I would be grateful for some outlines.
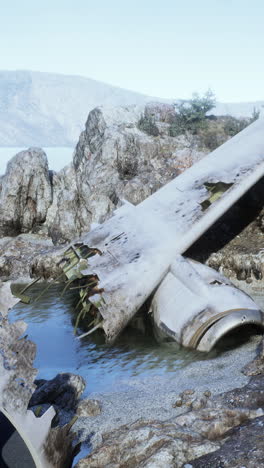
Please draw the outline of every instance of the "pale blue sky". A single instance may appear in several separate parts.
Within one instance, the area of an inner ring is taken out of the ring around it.
[[[264,99],[264,62],[263,58],[264,44],[264,0],[130,0],[97,0],[2,0],[0,12],[0,69],[5,70],[26,69],[86,76],[125,88],[160,97],[175,98],[189,98],[193,91],[203,92],[210,86],[220,101],[244,101]]]

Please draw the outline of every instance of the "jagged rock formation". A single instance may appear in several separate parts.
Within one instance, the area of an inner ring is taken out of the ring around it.
[[[6,174],[1,179],[0,206],[1,217],[0,226],[0,236],[12,236],[26,232],[40,233],[50,236],[54,243],[67,242],[89,230],[92,223],[101,223],[110,216],[116,207],[121,206],[123,198],[134,204],[139,203],[206,153],[198,149],[198,143],[181,136],[176,138],[168,136],[169,119],[174,107],[167,105],[150,104],[144,108],[136,106],[114,108],[110,109],[97,108],[90,112],[86,125],[85,131],[81,133],[72,164],[58,173],[49,173],[46,155],[42,150],[33,148],[18,154],[9,162]],[[154,116],[160,130],[158,136],[150,136],[138,128],[138,123],[142,114]]]
[[[11,279],[13,280],[19,278],[29,281],[29,277],[36,276],[46,279],[47,278],[55,278],[61,273],[61,269],[57,265],[63,254],[64,248],[55,248],[51,239],[35,234],[22,234],[16,237],[5,237],[0,240],[0,275],[2,280]]]
[[[164,134],[153,137],[138,129],[138,122],[144,109],[135,107],[108,109],[96,108],[89,114],[85,130],[81,135],[75,151],[73,162],[73,168],[69,168],[58,175],[59,180],[54,185],[54,202],[47,215],[47,223],[50,234],[55,241],[59,238],[69,239],[76,235],[80,235],[89,230],[92,223],[101,223],[110,216],[115,208],[121,206],[123,198],[133,204],[137,204],[142,201],[195,161],[202,157],[205,153],[198,150],[198,145],[188,141],[185,137],[174,138]],[[162,111],[165,115],[171,112],[171,106],[163,106]],[[65,189],[67,185],[71,187],[71,191]],[[164,126],[168,128],[169,124],[162,122]],[[67,210],[67,219],[62,220],[65,216]]]
[[[41,149],[31,148],[27,151],[23,151],[19,153],[8,163],[6,174],[2,177],[0,189],[0,236],[12,236],[35,229],[45,221],[48,208],[51,204],[52,200],[52,191],[46,154]]]

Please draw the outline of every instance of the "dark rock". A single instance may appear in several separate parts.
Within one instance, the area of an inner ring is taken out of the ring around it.
[[[69,411],[75,409],[80,396],[85,388],[85,383],[84,379],[80,376],[68,373],[62,373],[57,375],[54,379],[46,381],[40,380],[42,381],[37,382],[37,387],[30,400],[29,405],[30,407],[47,403],[54,405],[60,409],[63,409]]]

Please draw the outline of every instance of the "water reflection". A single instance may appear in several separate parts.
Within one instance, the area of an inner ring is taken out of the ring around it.
[[[75,307],[79,300],[77,292],[68,291],[62,296],[63,285],[52,285],[48,291],[35,303],[34,300],[44,288],[43,284],[37,284],[29,290],[33,299],[29,305],[18,303],[10,313],[10,321],[21,319],[28,323],[27,336],[37,344],[37,356],[34,364],[39,370],[39,378],[51,378],[58,372],[75,372],[80,374],[87,380],[87,391],[105,391],[113,386],[122,379],[137,376],[143,377],[154,375],[163,375],[169,372],[176,372],[182,369],[195,360],[214,359],[219,355],[219,350],[215,350],[209,354],[194,352],[181,348],[174,342],[159,345],[156,341],[152,332],[150,324],[146,326],[148,332],[144,334],[137,329],[127,328],[113,346],[105,344],[102,333],[98,332],[81,340],[77,340],[73,333],[76,315]],[[18,290],[23,286],[15,285]]]

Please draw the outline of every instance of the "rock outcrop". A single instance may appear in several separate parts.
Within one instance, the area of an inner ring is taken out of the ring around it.
[[[35,148],[30,148],[29,150],[20,152],[8,163],[6,174],[2,177],[0,189],[0,236],[12,236],[35,229],[45,221],[48,209],[52,201],[52,189],[48,166],[47,156],[41,149]]]
[[[35,234],[21,234],[15,237],[5,237],[0,240],[0,275],[2,280],[10,279],[15,280],[18,278],[24,279],[28,281],[30,277],[35,276],[45,278],[55,278],[62,272],[56,264],[61,260],[64,250],[64,249],[54,247],[51,239]]]
[[[74,154],[73,166],[65,169],[54,177],[54,201],[47,214],[46,224],[49,232],[55,242],[69,240],[74,236],[79,236],[90,229],[92,223],[100,223],[110,217],[114,210],[122,205],[123,198],[133,204],[138,204],[200,158],[204,156],[205,152],[198,149],[198,144],[183,136],[175,138],[168,135],[169,117],[173,110],[172,106],[149,104],[145,108],[134,106],[109,109],[97,108],[90,112],[85,130],[81,135]],[[148,135],[138,128],[138,123],[142,115],[148,118],[149,114],[154,115],[156,123],[162,128],[157,136]]]
[[[175,111],[171,105],[148,104],[144,107],[135,106],[111,108],[112,109],[96,108],[89,113],[85,129],[81,134],[74,154],[73,163],[58,173],[49,172],[46,154],[41,149],[31,148],[16,155],[8,164],[6,174],[0,179],[0,236],[13,236],[23,233],[37,233],[51,237],[55,244],[64,243],[88,231],[93,223],[100,223],[112,215],[113,211],[122,205],[123,198],[133,204],[139,203],[204,155],[205,151],[199,151],[197,141],[188,139],[184,136],[176,137],[169,136],[170,115]],[[139,122],[141,118],[155,120],[159,132],[156,136],[150,135],[141,129]]]

